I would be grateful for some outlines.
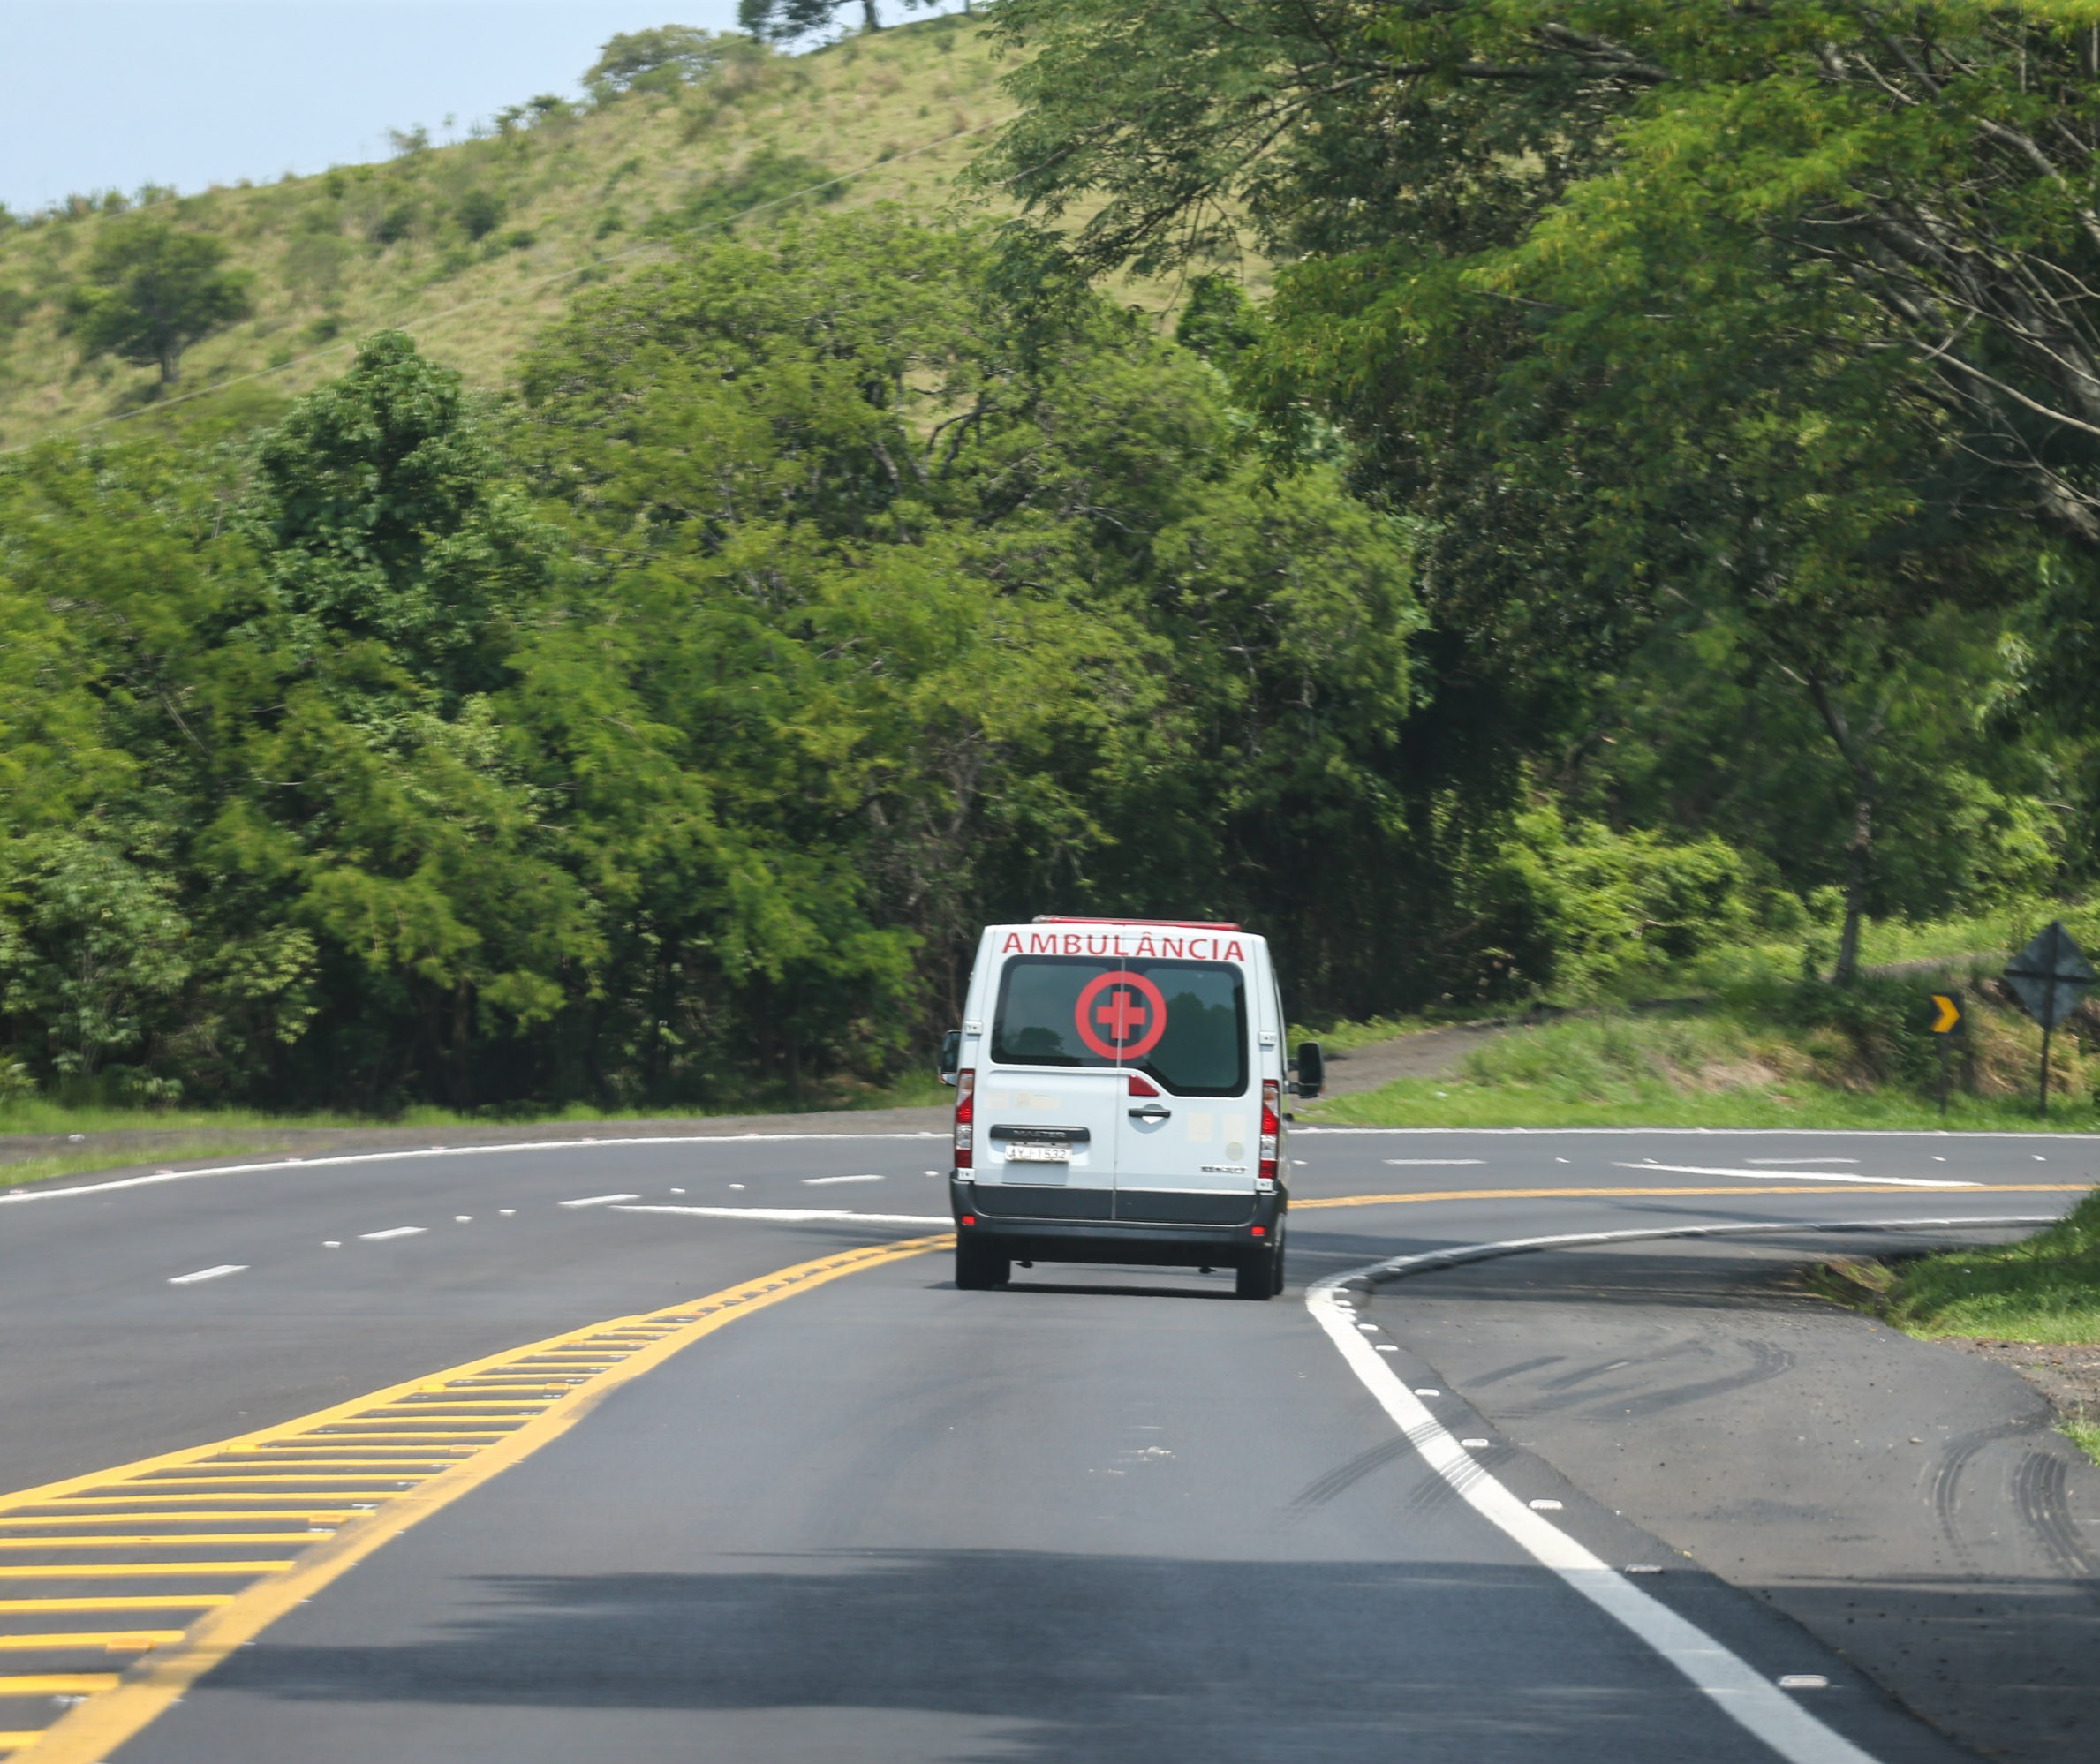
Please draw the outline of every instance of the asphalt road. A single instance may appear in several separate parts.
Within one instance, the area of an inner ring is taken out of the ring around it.
[[[1587,1496],[1605,1475],[1579,1439],[1507,1435],[1494,1372],[1561,1354],[1595,1312],[1597,1256],[1643,1289],[1657,1339],[1671,1336],[1672,1283],[1739,1252],[1675,1239],[1429,1272],[1383,1287],[1322,1285],[1374,1262],[1527,1237],[1816,1221],[1981,1220],[2056,1214],[2100,1174],[2100,1152],[2083,1137],[1299,1131],[1286,1299],[1235,1303],[1227,1275],[1039,1266],[999,1293],[957,1293],[940,1253],[882,1261],[781,1293],[611,1391],[571,1429],[429,1516],[273,1622],[113,1753],[126,1764],[288,1759],[732,1760],[1489,1759],[1933,1760],[1968,1756],[1887,1695],[1810,1612],[1727,1579],[1725,1515],[1689,1544]],[[945,1137],[904,1133],[509,1146],[115,1185],[82,1178],[0,1205],[0,1489],[23,1489],[245,1433],[601,1320],[671,1309],[779,1269],[943,1227]],[[0,1728],[36,1764],[28,1739],[129,1660],[7,1648],[9,1636],[102,1632],[132,1617],[52,1617],[48,1594],[117,1552],[51,1547],[35,1522],[28,1509],[0,1585]],[[1658,1348],[1613,1388],[1625,1407],[1699,1381]],[[1449,1308],[1479,1284],[1462,1353]],[[1813,1240],[1779,1233],[1781,1261]]]

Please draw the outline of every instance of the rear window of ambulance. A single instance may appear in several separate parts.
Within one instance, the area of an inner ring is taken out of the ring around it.
[[[1002,969],[992,1037],[991,1058],[997,1064],[1076,1067],[1123,1067],[1143,1071],[1178,1095],[1226,1097],[1244,1095],[1248,1083],[1248,1028],[1244,977],[1240,968],[1228,963],[1016,955]]]

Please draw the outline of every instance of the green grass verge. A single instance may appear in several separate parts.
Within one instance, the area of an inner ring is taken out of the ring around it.
[[[579,1104],[552,1110],[474,1113],[419,1106],[386,1118],[331,1114],[271,1115],[253,1111],[127,1107],[101,1104],[73,1105],[49,1099],[16,1098],[0,1104],[0,1160],[11,1136],[125,1135],[45,1155],[0,1161],[0,1189],[57,1177],[141,1165],[173,1165],[269,1154],[291,1149],[286,1132],[385,1127],[432,1129],[590,1123],[797,1112],[793,1097],[770,1092],[714,1104],[703,1115],[675,1106],[623,1112],[603,1111]],[[886,1087],[835,1083],[809,1089],[799,1107],[811,1111],[850,1111],[947,1104],[954,1095],[932,1073],[914,1073]]]
[[[1469,1052],[1454,1077],[1404,1079],[1369,1092],[1302,1104],[1303,1118],[1341,1124],[1408,1127],[1529,1127],[1623,1126],[2081,1131],[2096,1126],[2094,1104],[2084,1094],[2066,1094],[2043,1122],[2024,1089],[1952,1097],[1944,1124],[1935,1101],[1915,1082],[1886,1082],[1864,1063],[1857,1041],[1829,1025],[1788,1019],[1791,994],[1749,992],[1707,1007],[1635,1014],[1602,1014],[1512,1030]],[[1986,1075],[2018,1071],[2020,1047],[1993,1043]]]
[[[20,1097],[0,1101],[0,1142],[10,1135],[83,1134],[125,1131],[170,1132],[341,1128],[373,1124],[358,1117],[334,1113],[274,1113],[243,1108],[183,1108],[88,1102],[74,1103],[44,1097]],[[424,1124],[404,1115],[397,1124]]]
[[[1962,1336],[2032,1343],[2100,1345],[2100,1193],[2095,1193],[2054,1225],[2013,1245],[1943,1253],[1893,1263],[1881,1290],[1879,1311],[1890,1322],[1919,1337]]]
[[[2080,1420],[2067,1420],[2060,1423],[2061,1430],[2093,1459],[2096,1463],[2100,1463],[2100,1425]]]
[[[0,1189],[67,1175],[86,1173],[136,1165],[154,1165],[265,1155],[284,1150],[284,1142],[238,1138],[173,1142],[164,1146],[79,1151],[0,1163]]]
[[[1798,1093],[1756,1089],[1689,1092],[1662,1085],[1626,1084],[1610,1097],[1569,1098],[1557,1087],[1477,1083],[1458,1080],[1403,1079],[1373,1091],[1297,1104],[1298,1119],[1310,1123],[1413,1127],[1621,1127],[1986,1131],[2085,1131],[2092,1124],[2086,1108],[2037,1120],[2031,1104],[2006,1099],[1953,1098],[1944,1121],[1934,1104],[1894,1094],[1817,1090]]]

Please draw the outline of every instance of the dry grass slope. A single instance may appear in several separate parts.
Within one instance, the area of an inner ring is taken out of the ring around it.
[[[253,374],[261,377],[179,406],[184,417],[250,422],[345,366],[357,336],[398,325],[474,385],[501,387],[528,340],[588,281],[620,276],[663,254],[665,233],[827,177],[868,170],[824,192],[843,207],[894,200],[928,218],[955,202],[955,181],[988,129],[1009,110],[986,34],[973,24],[941,18],[847,41],[812,56],[763,57],[678,94],[631,94],[599,109],[553,115],[510,132],[268,185],[216,189],[156,210],[228,241],[234,264],[255,274],[254,319],[195,347],[185,361],[183,394]],[[0,448],[10,449],[125,415],[166,420],[152,405],[155,372],[106,360],[87,365],[58,329],[62,302],[102,231],[124,217],[93,215],[0,234]]]

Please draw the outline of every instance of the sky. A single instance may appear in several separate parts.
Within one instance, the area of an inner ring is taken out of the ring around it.
[[[148,181],[192,193],[214,183],[259,182],[388,156],[388,130],[427,126],[434,140],[464,133],[472,122],[543,92],[575,95],[578,79],[609,35],[671,21],[721,30],[735,26],[735,0],[0,0],[0,203],[24,214],[78,192],[133,191]]]

